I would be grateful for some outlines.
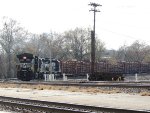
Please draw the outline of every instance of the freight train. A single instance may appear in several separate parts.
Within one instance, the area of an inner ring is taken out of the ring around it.
[[[95,65],[94,74],[91,74],[91,62],[83,61],[60,61],[55,59],[45,58],[41,58],[32,54],[28,53],[18,54],[17,56],[19,63],[17,67],[17,78],[24,81],[28,81],[34,79],[44,79],[44,74],[54,74],[55,77],[62,77],[63,73],[64,73],[67,75],[76,77],[81,76],[89,75],[89,80],[96,81],[105,80],[103,81],[118,80],[124,80],[124,74],[146,73],[150,73],[150,63],[132,62],[117,62],[112,64],[112,63],[105,61],[103,61],[95,63]]]

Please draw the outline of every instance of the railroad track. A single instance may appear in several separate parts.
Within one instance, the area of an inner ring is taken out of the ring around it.
[[[22,112],[25,111],[23,112],[36,113],[44,113],[42,112],[51,113],[149,113],[150,111],[140,110],[119,109],[115,108],[101,107],[87,106],[83,105],[79,105],[63,103],[51,102],[35,100],[23,99],[18,98],[6,97],[0,96],[0,105],[4,107],[5,108],[15,111],[20,112],[18,111]]]

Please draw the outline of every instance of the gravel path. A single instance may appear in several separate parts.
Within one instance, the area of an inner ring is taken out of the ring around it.
[[[32,99],[36,99],[48,101],[61,102],[73,103],[87,105],[100,106],[113,107],[118,108],[137,109],[141,109],[150,110],[150,96],[141,96],[137,94],[135,95],[121,93],[113,94],[105,94],[101,93],[97,94],[78,92],[71,92],[59,90],[39,90],[15,88],[0,88],[0,96],[8,96],[15,97]]]

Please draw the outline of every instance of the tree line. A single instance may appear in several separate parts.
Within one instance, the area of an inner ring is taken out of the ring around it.
[[[2,26],[0,30],[0,65],[0,78],[7,78],[16,77],[16,70],[17,60],[16,55],[24,52],[31,53],[40,57],[51,58],[49,57],[61,60],[71,60],[86,61],[90,61],[91,37],[91,29],[89,28],[77,28],[66,31],[62,33],[51,32],[39,34],[34,34],[29,32],[19,25],[15,20],[8,18],[4,17],[6,18],[3,18]],[[111,61],[112,62],[122,61],[135,62],[149,62],[150,56],[150,46],[145,44],[138,41],[136,41],[132,44],[129,46],[124,45],[117,50],[108,50],[105,48],[105,44],[96,36],[96,61],[107,60]]]

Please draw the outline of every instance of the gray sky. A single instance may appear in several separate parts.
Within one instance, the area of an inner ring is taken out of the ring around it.
[[[85,28],[89,27],[93,28],[93,13],[88,11],[92,8],[87,5],[91,2],[95,2],[100,4],[103,6],[98,8],[101,12],[96,14],[96,32],[98,36],[105,44],[107,49],[118,49],[122,45],[127,44],[125,45],[129,45],[136,40],[140,40],[141,42],[145,42],[150,45],[150,6],[150,0],[0,0],[0,20],[4,16],[17,20],[24,28],[33,33],[38,33],[54,31],[57,32],[63,32],[67,30],[73,29],[77,27],[85,27]]]

